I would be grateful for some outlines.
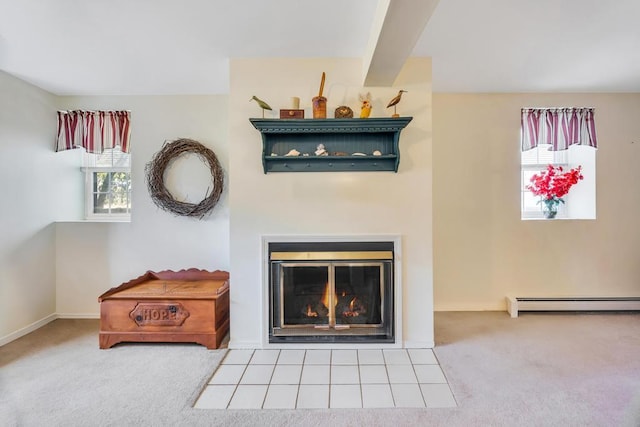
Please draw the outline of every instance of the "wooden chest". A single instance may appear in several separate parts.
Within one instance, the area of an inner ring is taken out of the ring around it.
[[[209,272],[204,270],[190,269],[174,272],[169,270],[156,273],[150,271],[138,278],[111,289],[100,296],[100,321],[99,344],[101,349],[109,348],[120,342],[194,342],[205,346],[209,349],[216,349],[229,330],[229,273],[222,271]]]

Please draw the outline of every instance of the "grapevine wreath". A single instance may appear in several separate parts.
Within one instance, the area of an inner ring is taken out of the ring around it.
[[[154,155],[150,162],[146,164],[145,169],[148,190],[154,203],[163,210],[182,216],[197,217],[201,219],[211,211],[220,199],[224,184],[224,173],[214,152],[197,141],[185,138],[169,142],[165,142],[161,150]],[[191,153],[195,154],[209,166],[213,183],[213,189],[207,189],[207,196],[197,204],[190,203],[176,200],[167,189],[164,182],[164,173],[170,163],[182,155]]]

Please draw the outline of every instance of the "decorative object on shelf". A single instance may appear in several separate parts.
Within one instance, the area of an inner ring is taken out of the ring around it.
[[[177,215],[203,218],[212,210],[219,200],[224,186],[224,174],[216,155],[213,151],[195,140],[184,138],[169,142],[165,142],[161,150],[154,155],[151,160],[145,167],[145,172],[148,190],[153,201],[159,208]],[[168,166],[176,159],[181,156],[190,153],[195,154],[209,165],[213,183],[213,189],[207,189],[207,193],[202,201],[196,204],[175,200],[164,184],[164,173]]]
[[[262,149],[261,154],[264,173],[283,172],[344,172],[381,171],[397,172],[400,161],[400,132],[412,121],[412,117],[404,117],[396,118],[385,117],[364,119],[356,118],[346,119],[289,120],[253,118],[249,120],[262,136]],[[294,148],[304,154],[294,157],[288,157],[284,155]],[[343,152],[352,154],[345,156],[330,155],[329,153]],[[379,151],[380,155],[373,155],[373,151]]]
[[[380,156],[382,155],[381,151],[377,150],[373,151],[373,156]]]
[[[399,94],[392,99],[391,99],[387,106],[387,108],[388,108],[392,106],[394,107],[394,112],[392,116],[393,118],[397,118],[400,117],[398,113],[397,115],[396,108],[397,104],[401,101],[402,94],[408,91],[402,90],[401,90],[397,93]]]
[[[291,97],[291,109],[280,109],[280,119],[293,119],[295,118],[300,119],[304,119],[304,110],[300,108],[300,97]]]
[[[305,118],[304,111],[305,110],[299,109],[280,109],[280,119],[303,119]]]
[[[264,111],[267,110],[272,110],[272,108],[265,102],[254,95],[249,101],[255,100],[258,104],[259,106],[262,110],[262,116],[264,119]]]
[[[340,106],[335,109],[334,116],[336,119],[343,118],[353,118],[353,111],[350,107],[346,106]]]
[[[325,72],[323,72],[321,77],[321,81],[318,95],[312,99],[312,103],[313,117],[315,119],[322,118],[326,118],[326,105],[327,99],[323,96],[323,92],[325,81]]]
[[[360,119],[361,118],[368,118],[370,115],[372,106],[371,105],[371,95],[369,91],[366,95],[360,94],[359,95],[359,99],[361,103]]]
[[[567,194],[572,186],[578,183],[578,181],[583,179],[581,172],[581,166],[571,169],[567,172],[563,172],[562,166],[556,166],[549,164],[546,169],[539,174],[533,175],[530,180],[532,184],[525,186],[533,194],[540,197],[539,204],[542,203],[542,210],[545,218],[551,219],[556,217],[560,203],[565,203],[563,196]]]
[[[295,156],[299,156],[300,154],[300,152],[299,151],[295,149],[291,149],[285,156],[290,156],[288,157]]]
[[[318,156],[328,156],[328,153],[326,149],[325,148],[324,144],[318,144],[318,145],[316,148],[315,155]]]

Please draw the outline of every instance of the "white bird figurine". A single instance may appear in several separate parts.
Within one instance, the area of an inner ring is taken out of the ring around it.
[[[272,108],[265,102],[254,95],[250,100],[250,101],[255,100],[258,104],[262,110],[262,118],[264,118],[264,111],[267,110],[272,110]]]
[[[399,116],[396,111],[396,106],[400,101],[403,93],[408,92],[405,90],[401,90],[397,93],[399,94],[392,99],[391,99],[387,107],[388,108],[392,106],[394,107],[394,114],[391,116],[395,118],[399,117]]]

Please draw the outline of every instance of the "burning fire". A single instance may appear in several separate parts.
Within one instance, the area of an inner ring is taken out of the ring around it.
[[[322,304],[327,308],[329,308],[330,304],[330,289],[329,284],[327,281],[325,288],[321,301]]]
[[[341,311],[343,317],[357,317],[367,312],[366,309],[357,296],[352,297],[347,295],[347,291],[343,290],[332,293],[332,289],[328,281],[318,304],[307,304],[305,308],[301,311],[306,317],[311,318],[332,316],[325,311],[329,309],[332,299],[334,307],[340,306],[337,311]],[[349,302],[348,297],[352,299]],[[345,304],[347,300],[349,303]]]
[[[327,281],[323,295],[320,301],[324,306],[328,309],[330,305],[331,289],[329,284]],[[338,303],[337,298],[333,298],[335,299],[334,304],[335,307]],[[344,292],[343,295],[344,297]]]
[[[357,298],[358,297],[355,297],[350,301],[349,306],[349,310],[344,312],[343,311],[343,316],[348,317],[356,317],[360,315],[360,312],[354,310],[355,305]]]
[[[312,310],[312,309],[310,304],[307,305],[306,316],[309,317],[318,317],[318,313]]]

